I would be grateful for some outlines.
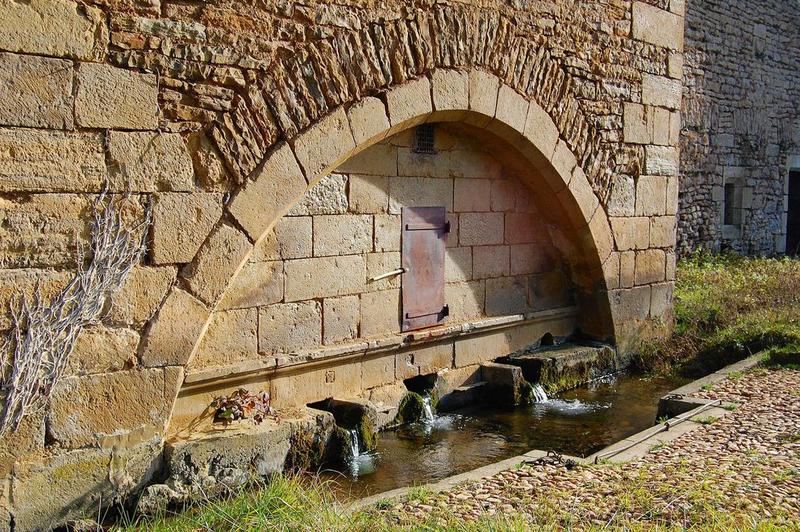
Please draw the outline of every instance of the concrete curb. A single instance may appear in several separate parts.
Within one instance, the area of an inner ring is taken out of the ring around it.
[[[381,501],[398,499],[406,495],[412,490],[421,488],[434,493],[444,491],[465,483],[480,480],[491,477],[501,472],[515,468],[525,463],[548,457],[547,451],[533,450],[524,454],[505,459],[501,461],[445,478],[436,482],[417,486],[411,486],[400,488],[376,494],[353,502],[346,506],[349,511],[356,511],[375,504]],[[577,463],[581,463],[583,459],[566,455],[560,455],[563,460],[571,460]]]

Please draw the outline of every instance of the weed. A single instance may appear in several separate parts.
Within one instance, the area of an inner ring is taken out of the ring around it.
[[[800,432],[795,432],[795,433],[783,436],[783,440],[790,443],[800,443]]]
[[[659,442],[655,444],[650,447],[649,452],[655,452],[665,447],[666,447],[666,443],[662,441],[659,441]]]
[[[710,415],[708,416],[695,416],[690,420],[703,425],[709,425],[715,423],[719,418]]]
[[[426,502],[433,496],[433,492],[425,486],[415,486],[410,488],[407,494],[407,499],[410,501],[416,501],[424,504]]]
[[[798,470],[795,468],[786,468],[779,470],[772,473],[772,479],[776,482],[783,482],[792,480],[798,476]]]
[[[390,509],[393,505],[393,501],[390,499],[380,499],[380,500],[376,502],[375,507],[379,510],[386,510]]]

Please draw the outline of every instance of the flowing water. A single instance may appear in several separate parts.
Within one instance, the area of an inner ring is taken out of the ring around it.
[[[339,471],[324,471],[321,476],[335,481],[342,496],[355,498],[378,493],[399,487],[432,482],[536,449],[549,450],[576,456],[587,456],[613,443],[653,425],[656,417],[658,398],[687,381],[675,378],[646,378],[625,375],[598,381],[548,399],[541,386],[534,389],[536,402],[529,406],[506,409],[486,406],[476,406],[445,414],[435,414],[430,409],[430,419],[381,434],[376,452],[356,454],[350,466]]]
[[[435,418],[431,404],[431,396],[426,394],[423,398],[423,410],[424,418],[422,421],[423,423],[428,424],[433,422]]]
[[[368,472],[375,470],[374,463],[376,456],[374,453],[361,453],[360,448],[360,440],[358,431],[354,429],[349,429],[350,441],[350,456],[347,457],[347,462],[349,478],[354,480],[359,478]]]
[[[547,395],[543,387],[539,384],[535,384],[533,387],[533,395],[535,403],[539,403],[544,402],[549,400]]]

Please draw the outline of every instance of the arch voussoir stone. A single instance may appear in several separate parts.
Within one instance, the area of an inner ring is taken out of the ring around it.
[[[350,107],[347,112],[353,137],[357,146],[370,145],[383,140],[386,136],[390,127],[389,120],[384,102],[377,98],[369,96],[364,98]]]
[[[211,314],[210,309],[201,301],[186,291],[177,286],[173,286],[160,308],[145,336],[141,357],[142,364],[146,367],[157,367],[171,365],[185,366],[188,362],[198,340],[203,334]]]
[[[385,93],[390,124],[389,135],[425,122],[433,110],[430,80],[425,76],[394,88]]]
[[[460,121],[469,107],[469,75],[465,72],[456,70],[434,69],[431,74],[431,84],[433,108],[437,115],[437,120],[444,121]]]
[[[229,282],[249,256],[239,248],[225,255],[219,247],[215,235],[227,234],[252,251],[252,244],[265,238],[274,225],[300,198],[307,189],[349,157],[381,138],[428,120],[453,120],[457,117],[474,126],[479,124],[519,149],[543,175],[551,191],[567,213],[573,226],[580,230],[580,238],[588,260],[587,270],[595,273],[601,286],[605,287],[604,266],[613,248],[608,220],[586,176],[564,140],[558,137],[556,125],[538,104],[527,100],[494,75],[480,71],[463,72],[438,69],[431,74],[391,88],[383,94],[384,102],[374,97],[368,97],[345,108],[340,106],[294,138],[273,148],[251,177],[230,201],[227,210],[242,230],[223,221],[207,239],[193,263],[184,270],[188,285],[201,301],[213,308],[225,290],[218,281],[227,274]],[[445,93],[441,86],[448,79],[460,84],[454,91]],[[492,111],[492,115],[485,115],[472,109],[472,106]],[[195,351],[200,340],[199,336],[190,351]],[[213,280],[210,285],[199,280]]]
[[[228,211],[253,241],[257,241],[272,225],[276,219],[300,198],[307,188],[308,183],[293,150],[288,143],[280,143],[268,156],[254,176],[237,192],[227,207]]]
[[[356,148],[356,143],[353,136],[349,118],[343,107],[338,107],[312,127],[302,133],[291,141],[296,157],[303,169],[308,183],[314,183],[335,168],[353,153]]]

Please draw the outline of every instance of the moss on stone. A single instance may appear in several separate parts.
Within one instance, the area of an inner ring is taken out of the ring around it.
[[[356,428],[356,430],[359,435],[362,450],[371,451],[376,449],[378,443],[379,435],[373,423],[367,415],[363,415]]]
[[[407,392],[401,401],[393,425],[397,426],[418,421],[424,418],[424,398],[419,394],[415,392]]]
[[[352,447],[352,437],[349,431],[337,425],[334,429],[326,449],[325,456],[325,462],[342,464],[347,462],[350,456],[350,450]]]
[[[556,393],[575,388],[598,378],[616,373],[623,368],[624,364],[617,355],[616,351],[608,347],[596,348],[582,348],[578,347],[575,354],[563,360],[556,358],[544,359],[539,369],[539,382],[547,393]]]
[[[581,364],[567,368],[563,371],[558,371],[552,364],[545,364],[542,368],[539,382],[548,394],[552,394],[575,388],[580,385],[591,380],[587,365]]]
[[[431,388],[427,393],[430,400],[430,405],[434,412],[436,411],[440,398],[439,391],[435,388]]]
[[[535,396],[533,386],[527,380],[523,380],[519,387],[518,393],[519,397],[519,404],[524,405],[528,405],[533,403]]]
[[[323,463],[326,447],[326,443],[317,435],[312,432],[304,430],[300,430],[291,435],[290,441],[290,445],[284,467],[285,471],[290,472],[298,472],[317,468]]]

